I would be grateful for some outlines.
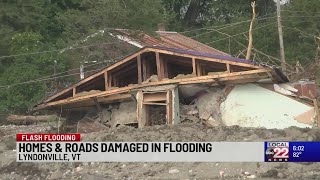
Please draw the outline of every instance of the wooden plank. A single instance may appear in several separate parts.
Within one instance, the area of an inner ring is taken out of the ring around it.
[[[144,113],[144,126],[150,126],[150,120],[149,122],[150,116],[150,112],[149,114],[150,110],[150,107],[147,105],[143,105]]]
[[[74,86],[73,91],[73,98],[76,94],[76,88]]]
[[[196,63],[195,58],[192,58],[192,63],[193,73],[191,74],[196,75],[197,75],[196,67]]]
[[[228,71],[226,72],[231,73],[230,66],[230,64],[228,63],[226,64],[227,70]]]
[[[143,127],[142,122],[142,118],[143,112],[142,114],[143,108],[143,103],[142,105],[143,98],[142,100],[143,95],[142,91],[138,91],[136,96],[137,98],[137,116],[138,126],[139,128]]]
[[[110,74],[108,80],[108,87],[112,87],[112,82],[113,76],[114,75]]]
[[[156,56],[156,60],[157,72],[158,78],[161,82],[162,78],[161,67],[161,63],[159,55],[159,52],[155,52]]]
[[[138,84],[141,84],[142,82],[142,66],[141,59],[141,55],[138,55],[137,58],[137,65],[138,69],[137,67],[138,71],[137,69],[138,73]]]
[[[201,63],[197,61],[196,64],[197,62],[196,69],[197,76],[201,76],[202,75],[201,72],[202,74]]]
[[[118,80],[114,75],[112,81],[112,82],[114,86],[114,87],[118,87]]]
[[[144,93],[144,102],[151,102],[162,101],[166,101],[166,93]]]
[[[262,67],[250,64],[240,62],[236,62],[227,60],[213,58],[200,56],[193,55],[181,53],[176,52],[172,52],[168,50],[162,50],[150,47],[148,47],[147,50],[152,51],[156,51],[160,53],[172,55],[185,57],[190,58],[194,58],[209,61],[221,63],[225,63],[223,64],[230,63],[232,65],[236,65],[246,67],[250,67],[256,69],[261,69]]]
[[[98,98],[98,102],[105,103],[109,103],[114,101],[123,100],[127,100],[131,99],[131,94],[116,94],[116,95],[104,97],[100,97]]]
[[[146,59],[144,57],[142,60],[142,66],[143,76],[142,74],[143,78],[143,82],[144,81],[148,79],[147,73],[148,71],[148,68],[147,63],[148,63]]]
[[[107,90],[109,86],[108,76],[108,72],[107,71],[104,73],[105,85],[105,90]]]
[[[169,90],[167,92],[167,102],[166,100],[167,104],[166,109],[167,124],[172,124],[173,117],[173,113],[172,98],[172,92],[173,91]]]
[[[162,103],[148,102],[143,102],[143,104],[148,105],[168,105],[166,103]]]
[[[168,78],[168,64],[167,59],[164,59],[163,57],[163,65],[164,71],[163,69],[164,73],[164,78]]]

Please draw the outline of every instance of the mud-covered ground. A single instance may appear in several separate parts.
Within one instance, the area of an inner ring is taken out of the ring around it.
[[[206,163],[19,163],[15,162],[15,133],[22,132],[51,132],[50,128],[45,125],[32,125],[30,126],[0,126],[0,179],[15,179],[19,180],[24,179],[82,179],[89,180],[112,179],[217,179],[286,179],[320,179],[320,163],[222,163],[218,162]],[[282,130],[275,130],[243,128],[237,126],[229,127],[209,127],[200,123],[185,123],[180,125],[168,126],[155,126],[142,129],[138,129],[131,127],[122,126],[106,131],[81,135],[83,141],[254,141],[277,140],[316,141],[320,141],[320,129],[308,129],[290,128]]]

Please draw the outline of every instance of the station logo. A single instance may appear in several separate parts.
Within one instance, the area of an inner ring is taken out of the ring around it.
[[[266,160],[270,162],[287,162],[289,158],[289,142],[267,142],[267,144],[265,154]]]

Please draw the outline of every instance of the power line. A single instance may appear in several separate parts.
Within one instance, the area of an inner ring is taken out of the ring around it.
[[[234,38],[235,36],[240,35],[244,33],[249,32],[247,31],[240,33],[232,35],[229,35],[229,34],[218,31],[216,32],[218,32],[229,37],[221,39],[220,40],[226,39],[230,39],[231,38],[242,46],[246,48],[247,48],[246,46],[238,41]],[[270,59],[275,59],[275,60],[279,61],[281,60],[277,58],[272,56],[268,55],[265,53],[261,51],[260,51],[253,47],[252,49],[259,53],[268,57],[270,61],[271,60],[273,62],[271,63],[277,64],[273,61]],[[259,28],[260,28],[264,27],[268,25],[275,24],[275,22],[268,24],[267,25],[258,27]],[[205,43],[208,45],[213,42],[208,42],[210,43]],[[215,42],[218,40],[214,41]],[[288,65],[287,62],[286,64]]]
[[[8,58],[13,57],[25,56],[30,55],[42,54],[55,52],[59,52],[63,53],[66,51],[70,50],[79,49],[83,48],[96,46],[103,45],[111,44],[126,43],[125,41],[117,41],[119,42],[105,43],[94,44],[82,46],[76,47],[72,47],[60,49],[51,50],[34,52],[28,53],[15,54],[13,55],[0,56],[0,59]],[[238,22],[222,25],[207,27],[200,28],[191,30],[178,32],[178,33],[182,34],[186,33],[200,30],[204,29],[208,29],[211,30],[209,28],[217,27],[226,28],[230,27],[247,22],[251,21],[250,20],[246,20],[244,21]],[[274,14],[275,13],[271,13],[261,17],[262,18],[257,18],[257,20],[262,20],[267,19],[274,18],[277,16],[269,17],[264,17],[268,15]],[[120,28],[106,28],[102,30],[104,31],[107,29],[116,30]],[[91,35],[90,35],[86,37],[93,36]],[[101,29],[100,31],[102,31]]]
[[[19,85],[34,83],[39,82],[50,80],[54,79],[58,79],[60,78],[76,75],[81,73],[79,72],[77,73],[76,73],[65,75],[55,77],[43,79],[37,79],[23,82],[9,85],[0,86],[0,88],[8,88]],[[100,68],[98,69],[87,71],[88,72],[98,71],[102,69],[103,68]]]
[[[310,13],[320,13],[318,12],[314,12],[306,11],[302,11],[288,10],[282,10],[280,11],[289,12],[297,12]]]
[[[245,33],[247,33],[250,31],[243,31],[243,32],[231,35],[227,35],[225,32],[224,36],[225,35],[229,37],[223,38],[216,40],[206,43],[204,44],[208,44],[207,45],[215,42],[231,38],[237,36],[241,35]],[[269,26],[276,23],[277,22],[273,22],[262,26],[257,27],[251,30],[255,30],[260,29],[264,27]],[[224,34],[220,32],[219,32],[220,34]],[[217,32],[219,31],[215,30]]]
[[[57,50],[59,49],[53,50],[43,51],[28,53],[17,54],[15,55],[0,56],[0,59],[12,57],[24,56],[29,55],[41,54],[53,52],[59,52],[65,49],[65,51],[63,52],[70,50],[79,49],[83,48],[96,46],[103,45],[112,44],[123,43],[126,41],[118,41],[120,42],[104,43],[94,44],[82,46],[66,49],[66,48]]]
[[[85,68],[100,64],[104,63],[108,61],[113,62],[118,59],[128,56],[130,54],[126,54],[128,55],[120,56],[116,57],[112,59],[105,60],[101,62],[94,63],[89,65],[83,66],[83,68]],[[47,76],[45,76],[37,79],[42,79],[50,77],[54,77],[54,76],[70,72],[77,70],[79,70],[79,68],[75,68],[73,69],[61,72]]]
[[[286,18],[319,18],[320,16],[283,16]]]
[[[239,22],[223,25],[224,26],[215,26],[203,28],[200,29],[212,30],[215,31],[215,30],[211,28],[216,27],[222,27],[219,30],[235,26],[236,25],[241,24],[246,22],[250,22],[252,20],[247,20]],[[273,17],[258,18],[255,20],[263,20],[277,17],[275,16],[271,16]],[[210,32],[207,32],[197,35],[190,37],[191,38],[200,36],[206,34],[210,33],[213,31],[208,31]]]
[[[44,81],[48,80],[57,79],[62,77],[66,77],[75,75],[80,74],[80,72],[72,74],[65,75],[59,76],[55,76],[61,74],[62,74],[76,70],[78,70],[78,67],[77,69],[73,69],[66,71],[51,75],[35,79],[27,81],[14,84],[6,85],[4,85],[0,86],[0,88],[10,87],[18,85],[27,84],[31,83]],[[107,60],[93,64],[85,66],[83,67],[88,67],[99,64],[103,63],[110,60],[113,61],[120,58],[127,56],[127,55],[123,56],[119,56],[115,58]],[[87,71],[87,72],[91,72],[95,70],[89,70],[91,71]],[[96,70],[103,69],[101,68],[97,68],[99,69],[94,69]]]
[[[311,36],[320,40],[320,37],[306,32],[302,30],[295,27],[283,26],[283,27],[291,29],[293,29],[302,33],[306,35]]]

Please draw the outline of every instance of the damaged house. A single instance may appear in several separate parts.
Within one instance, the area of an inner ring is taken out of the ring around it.
[[[175,32],[158,32],[160,40],[146,35],[138,40],[129,37],[122,29],[113,34],[113,36],[140,48],[138,51],[60,91],[48,98],[33,107],[34,110],[52,110],[64,115],[77,114],[95,109],[99,112],[100,123],[113,127],[120,124],[135,125],[140,127],[164,124],[177,124],[185,119],[200,118],[212,125],[238,125],[247,127],[285,128],[290,126],[311,127],[317,122],[317,110],[312,103],[302,102],[296,97],[303,96],[310,97],[310,94],[316,95],[316,86],[312,84],[305,87],[306,82],[290,83],[288,79],[279,69],[260,65],[247,60],[236,58]]]

